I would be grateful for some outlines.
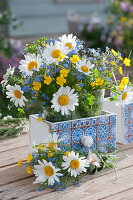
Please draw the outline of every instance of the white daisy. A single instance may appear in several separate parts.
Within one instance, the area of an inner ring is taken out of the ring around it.
[[[90,64],[92,63],[88,60],[88,62],[86,58],[82,58],[84,59],[78,61],[78,63],[76,63],[76,67],[78,71],[82,72],[87,75],[89,75],[90,72],[90,68],[91,70],[94,66],[94,64]]]
[[[40,56],[41,55],[37,55],[37,56],[34,54],[26,54],[28,55],[24,55],[25,59],[26,60],[21,60],[20,63],[19,68],[20,72],[25,73],[26,73],[26,76],[31,76],[33,74],[33,70],[39,71],[40,67],[42,63],[42,60]]]
[[[59,149],[57,144],[63,140],[58,138],[59,136],[55,133],[51,134],[48,134],[48,137],[46,137],[42,144],[44,144],[44,148],[41,149],[46,149],[48,147],[52,149],[53,150],[59,150]]]
[[[115,93],[113,93],[112,91],[111,96],[115,96],[113,95],[118,96],[116,103],[116,105],[120,105],[123,104],[121,105],[127,104],[133,101],[133,91],[132,87],[128,87],[126,83],[126,85],[124,87],[123,91],[121,91],[121,95],[119,96]]]
[[[89,167],[89,161],[84,158],[86,157],[79,157],[79,153],[75,154],[76,153],[72,151],[67,155],[69,156],[63,156],[63,160],[66,161],[62,163],[63,170],[64,169],[68,169],[68,173],[69,172],[72,174],[70,175],[76,177],[78,175],[83,172],[86,172],[87,171],[86,167]]]
[[[9,68],[7,70],[5,75],[7,76],[12,75],[13,75],[15,70],[15,66],[13,67],[12,68],[10,64],[9,63]]]
[[[35,165],[34,168],[35,168],[34,173],[37,178],[36,179],[34,183],[34,184],[39,183],[43,183],[47,181],[48,179],[48,185],[54,185],[55,181],[59,182],[59,178],[56,176],[62,176],[62,174],[61,173],[57,173],[57,171],[61,170],[59,168],[55,168],[52,164],[51,162],[46,162],[48,161],[44,160],[42,162],[39,160],[38,159],[39,165]]]
[[[131,87],[127,87],[127,85],[124,86],[124,90],[123,90],[121,95],[120,98],[120,102],[121,104],[125,104],[131,102],[133,98],[133,91]]]
[[[12,100],[17,108],[19,106],[22,107],[25,105],[24,101],[28,101],[23,95],[23,91],[22,91],[20,86],[18,85],[13,86],[9,85],[6,86],[7,92],[6,93],[8,99],[9,97],[11,102]]]
[[[78,106],[78,96],[76,94],[72,94],[74,93],[74,89],[70,90],[72,89],[68,86],[64,87],[65,86],[61,86],[58,91],[54,94],[53,95],[53,99],[51,100],[52,106],[50,107],[55,109],[54,110],[58,112],[61,111],[61,114],[64,115],[64,114],[68,115],[70,110],[73,111],[75,110],[75,106]]]
[[[65,47],[66,45],[69,49],[70,50],[75,49],[77,44],[76,42],[77,40],[76,36],[73,36],[73,34],[69,34],[67,37],[65,34],[63,35],[60,37],[59,36],[59,40],[60,40],[62,44],[64,44]]]
[[[87,159],[88,159],[90,163],[94,165],[98,168],[100,167],[100,161],[96,154],[94,152],[93,154],[91,150],[89,150],[89,155],[88,153]]]
[[[46,48],[44,50],[43,55],[44,59],[46,59],[47,64],[55,63],[57,64],[66,57],[66,56],[69,52],[69,48],[68,47],[64,47],[64,46],[61,42],[57,41],[55,41],[55,43],[46,44]]]
[[[13,67],[12,68],[10,64],[9,63],[9,67],[6,72],[6,73],[3,77],[3,81],[2,79],[1,83],[3,87],[8,83],[8,77],[9,75],[13,75],[15,70],[15,66]]]

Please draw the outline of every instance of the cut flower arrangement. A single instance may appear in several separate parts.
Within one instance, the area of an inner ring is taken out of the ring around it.
[[[74,150],[68,148],[68,147],[64,146],[66,149],[66,151],[63,151],[59,148],[60,144],[62,145],[61,141],[59,140],[57,135],[53,133],[53,137],[50,133],[49,137],[45,139],[47,141],[44,143],[39,144],[41,145],[37,145],[33,146],[34,151],[33,153],[28,155],[27,162],[26,161],[27,172],[30,174],[35,173],[33,174],[37,177],[34,183],[35,184],[39,183],[40,185],[37,190],[42,190],[48,188],[48,187],[57,189],[58,191],[63,190],[72,183],[80,186],[81,184],[80,180],[84,174],[95,174],[99,172],[101,170],[106,167],[110,168],[114,168],[116,171],[116,167],[115,160],[118,159],[117,157],[110,153],[110,154],[101,153],[95,152],[97,153],[92,153],[90,149],[89,154]],[[22,161],[23,160],[19,159],[18,167],[22,165]],[[92,140],[88,140],[88,145],[92,146]]]
[[[65,121],[77,118],[83,118],[92,116],[96,116],[101,114],[103,91],[105,89],[109,89],[116,95],[110,99],[113,100],[120,97],[124,101],[127,96],[127,86],[130,85],[128,77],[123,76],[123,71],[124,65],[130,66],[130,59],[128,58],[123,59],[120,53],[106,47],[106,51],[102,52],[98,49],[84,49],[84,43],[71,34],[67,35],[69,36],[63,35],[57,40],[51,39],[50,42],[46,42],[46,38],[42,38],[30,45],[27,44],[24,50],[24,59],[20,61],[19,67],[19,71],[21,74],[21,79],[14,75],[15,68],[10,68],[7,73],[2,82],[3,90],[11,102],[10,108],[14,103],[16,107],[23,107],[28,103],[32,103],[36,102],[42,106],[38,117],[38,121],[45,119],[52,122]],[[120,81],[116,80],[115,76],[119,72],[124,78]]]

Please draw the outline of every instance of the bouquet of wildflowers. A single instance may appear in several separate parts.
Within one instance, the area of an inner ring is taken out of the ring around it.
[[[126,92],[124,88],[128,85],[129,81],[127,77],[123,77],[123,81],[121,82],[115,78],[117,73],[123,74],[122,68],[125,65],[130,66],[130,59],[127,58],[123,59],[120,53],[108,48],[103,52],[98,49],[84,49],[84,43],[71,34],[67,35],[69,36],[63,35],[57,40],[52,39],[48,43],[44,37],[30,45],[27,44],[24,50],[24,59],[19,62],[19,71],[21,74],[21,79],[19,79],[14,74],[14,68],[9,70],[2,82],[3,90],[12,103],[17,107],[23,107],[28,103],[32,103],[36,102],[42,106],[39,116],[40,121],[43,117],[42,112],[45,118],[46,119],[52,122],[72,119],[73,118],[77,118],[93,116],[101,114],[100,112],[102,105],[101,97],[103,96],[103,89],[111,89],[118,96],[123,95],[123,92]]]
[[[89,154],[74,150],[64,146],[65,150],[66,151],[62,151],[59,147],[61,144],[62,146],[61,142],[56,134],[51,135],[50,133],[46,139],[45,137],[45,142],[38,145],[33,146],[32,152],[34,153],[28,155],[27,162],[26,161],[27,172],[30,174],[35,173],[33,174],[37,177],[33,184],[40,184],[38,190],[42,190],[49,187],[52,188],[56,188],[58,191],[63,190],[72,183],[80,186],[81,185],[80,180],[82,176],[80,175],[85,174],[93,174],[97,173],[105,167],[112,168],[116,169],[116,165],[114,161],[114,160],[118,159],[117,157],[110,153],[109,154],[103,153],[97,153],[99,152],[93,153],[90,149]],[[22,161],[23,160],[19,159],[18,167],[22,165]],[[91,146],[93,142],[89,139],[87,144]]]

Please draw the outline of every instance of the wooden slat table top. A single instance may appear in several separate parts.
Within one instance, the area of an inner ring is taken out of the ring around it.
[[[113,170],[107,169],[103,170],[97,175],[92,176],[88,175],[82,178],[81,183],[82,181],[82,187],[72,186],[68,187],[65,191],[59,192],[49,189],[42,191],[36,192],[37,185],[32,185],[35,178],[33,175],[28,175],[25,166],[17,167],[17,163],[20,157],[24,162],[29,152],[29,137],[27,133],[18,137],[6,140],[0,141],[0,200],[9,200],[13,199],[26,200],[34,199],[32,200],[38,200],[42,199],[49,200],[53,199],[54,200],[86,200],[133,200],[133,144],[123,145],[118,145],[118,147],[123,150],[117,153],[117,155],[123,157],[117,161],[117,180]]]

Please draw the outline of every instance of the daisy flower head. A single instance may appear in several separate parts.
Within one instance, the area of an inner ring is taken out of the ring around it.
[[[25,59],[26,60],[21,60],[20,63],[19,68],[20,72],[25,73],[26,73],[26,76],[31,76],[33,74],[33,70],[39,71],[40,67],[42,63],[42,60],[40,56],[41,55],[37,55],[37,56],[34,54],[26,54],[28,55],[24,55]]]
[[[5,76],[13,75],[15,70],[15,66],[13,67],[12,68],[10,64],[9,63],[9,67],[6,72]]]
[[[86,58],[82,58],[84,59],[78,61],[78,63],[76,63],[76,66],[77,70],[87,75],[89,75],[90,71],[90,68],[91,70],[94,66],[94,64],[90,64],[92,63],[88,60],[88,62]]]
[[[45,150],[47,147],[54,151],[56,150],[60,150],[59,149],[57,144],[63,140],[58,138],[59,136],[55,133],[51,134],[48,134],[48,137],[46,138],[45,139],[43,142],[45,146],[44,147]]]
[[[53,110],[58,112],[61,111],[61,114],[64,115],[64,114],[68,115],[69,113],[69,111],[73,111],[75,110],[75,106],[78,106],[78,97],[75,93],[74,95],[74,89],[70,90],[72,89],[68,86],[64,87],[65,86],[61,86],[58,91],[54,94],[53,95],[53,99],[51,100],[52,106],[50,107],[55,109]]]
[[[13,75],[15,70],[15,66],[13,67],[12,68],[10,64],[9,63],[9,67],[6,72],[7,73],[3,76],[3,80],[1,80],[1,82],[0,83],[1,83],[4,88],[8,82],[8,77],[9,75]]]
[[[36,179],[34,183],[34,184],[39,183],[43,183],[47,181],[48,181],[48,185],[54,185],[55,181],[59,182],[59,180],[58,176],[62,176],[62,174],[57,172],[61,170],[59,168],[55,168],[52,164],[51,162],[47,162],[47,161],[43,159],[42,163],[39,159],[38,161],[39,165],[35,165],[34,168],[35,168],[34,173],[37,178]]]
[[[75,154],[75,152],[71,151],[67,156],[63,156],[64,163],[63,161],[62,166],[64,170],[67,169],[69,170],[67,171],[71,173],[71,176],[78,177],[76,176],[83,172],[86,172],[87,171],[86,167],[89,167],[89,161],[86,160],[85,157],[79,157],[79,153]]]
[[[46,44],[46,47],[43,52],[43,56],[46,60],[47,65],[48,64],[55,63],[57,64],[64,59],[69,52],[69,48],[68,47],[64,47],[64,46],[61,42],[57,41],[56,40],[53,44],[52,41],[50,44]]]
[[[129,86],[125,85],[123,90],[121,94],[119,99],[117,100],[120,101],[121,104],[126,104],[127,102],[127,104],[131,102],[132,102],[133,98],[132,89],[132,87],[127,87]]]
[[[21,107],[25,106],[25,105],[24,101],[28,101],[23,95],[24,92],[22,91],[20,86],[18,85],[13,86],[9,85],[6,86],[7,92],[6,91],[7,98],[10,98],[10,101],[13,101],[16,107],[20,106]]]
[[[63,34],[60,38],[59,36],[59,40],[60,40],[62,44],[65,44],[63,45],[69,48],[69,50],[74,50],[76,47],[77,42],[76,44],[77,39],[75,35],[74,37],[73,34],[69,34],[68,36],[64,34],[64,36]]]

